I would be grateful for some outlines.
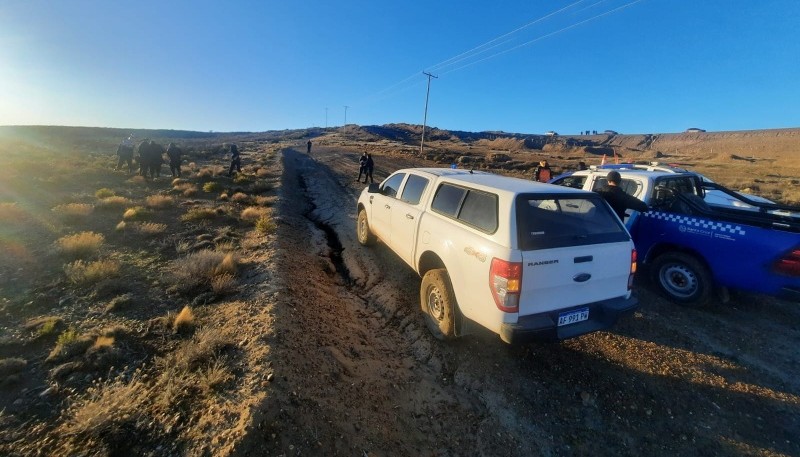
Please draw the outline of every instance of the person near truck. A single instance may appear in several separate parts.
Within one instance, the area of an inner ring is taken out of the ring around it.
[[[539,165],[535,168],[534,175],[534,180],[540,182],[546,183],[553,177],[552,172],[547,161],[543,160],[539,162]]]
[[[625,211],[629,209],[642,212],[648,211],[648,207],[644,202],[633,196],[628,194],[623,190],[619,186],[621,182],[621,176],[619,172],[612,170],[607,174],[607,184],[601,189],[598,192],[611,207],[621,220],[625,221]]]
[[[367,157],[367,153],[365,150],[359,160],[359,174],[356,180],[360,182],[362,174],[366,172]]]
[[[173,142],[170,142],[167,148],[166,152],[169,159],[170,170],[173,177],[180,177],[181,175],[182,150]]]

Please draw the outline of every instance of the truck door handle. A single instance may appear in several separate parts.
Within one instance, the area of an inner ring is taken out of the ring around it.
[[[406,218],[409,219],[413,220],[414,218],[414,216],[410,214],[406,214]]]

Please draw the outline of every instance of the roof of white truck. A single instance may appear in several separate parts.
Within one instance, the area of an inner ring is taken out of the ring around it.
[[[482,171],[474,171],[462,169],[440,168],[410,168],[396,171],[400,172],[407,172],[412,171],[422,174],[429,174],[450,182],[468,184],[478,187],[483,187],[488,191],[503,191],[515,194],[528,193],[547,193],[570,194],[574,193],[583,194],[588,193],[587,191],[537,182],[530,180],[505,176]]]

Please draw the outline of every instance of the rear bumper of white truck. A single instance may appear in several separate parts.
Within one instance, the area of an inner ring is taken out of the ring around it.
[[[557,341],[575,337],[611,327],[623,315],[636,309],[639,305],[637,297],[626,298],[622,297],[600,301],[570,308],[537,314],[521,316],[516,324],[502,324],[500,331],[501,339],[510,344],[517,344],[543,340]],[[588,307],[589,314],[588,319],[576,323],[558,326],[559,315]]]

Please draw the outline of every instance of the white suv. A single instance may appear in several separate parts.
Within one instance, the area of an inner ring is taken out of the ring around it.
[[[381,183],[371,185],[362,192],[358,201],[357,235],[360,244],[367,245],[379,238],[422,277],[419,300],[428,326],[435,336],[444,339],[467,334],[474,322],[498,334],[505,342],[514,343],[535,339],[565,339],[612,326],[621,314],[634,309],[639,304],[630,291],[636,264],[636,254],[629,234],[610,208],[597,194],[481,172],[454,169],[418,168],[398,170]]]

